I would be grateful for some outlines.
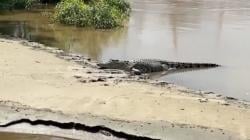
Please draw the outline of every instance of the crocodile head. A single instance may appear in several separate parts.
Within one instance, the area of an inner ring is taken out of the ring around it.
[[[130,70],[131,64],[129,61],[112,60],[108,61],[110,62],[104,63],[100,63],[96,65],[99,66],[100,69],[118,69],[128,71]]]

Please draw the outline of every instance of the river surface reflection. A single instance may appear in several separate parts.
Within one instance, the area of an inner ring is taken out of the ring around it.
[[[3,140],[71,140],[69,139],[62,138],[50,136],[39,135],[25,134],[14,133],[10,133],[0,132],[0,139]]]
[[[63,49],[68,52],[80,53],[101,61],[106,61],[110,59],[124,59],[128,60],[133,59],[150,58],[174,61],[195,62],[208,62],[217,63],[224,66],[220,68],[180,73],[161,77],[161,79],[199,90],[207,90],[216,92],[250,101],[250,74],[248,73],[250,70],[249,54],[250,50],[250,2],[246,0],[152,0],[131,0],[132,6],[132,12],[131,17],[126,27],[112,31],[105,31],[56,25],[49,21],[47,15],[52,10],[38,10],[31,12],[22,12],[0,13],[0,33],[33,40]]]

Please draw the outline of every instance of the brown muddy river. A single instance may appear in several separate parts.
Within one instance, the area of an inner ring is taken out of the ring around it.
[[[62,138],[50,136],[37,135],[25,134],[12,133],[8,133],[0,132],[0,139],[3,140],[71,140],[69,139]]]
[[[40,42],[45,44],[63,49],[68,52],[78,53],[89,56],[97,60],[106,61],[110,59],[124,59],[129,60],[133,59],[150,58],[167,60],[172,61],[199,62],[210,62],[217,63],[224,66],[220,68],[174,74],[159,78],[165,80],[194,89],[212,91],[226,95],[250,101],[250,38],[250,4],[249,0],[131,0],[132,4],[132,12],[131,17],[126,27],[112,31],[105,31],[56,25],[49,21],[47,15],[50,10],[40,10],[28,12],[19,12],[0,13],[0,33],[14,36]]]

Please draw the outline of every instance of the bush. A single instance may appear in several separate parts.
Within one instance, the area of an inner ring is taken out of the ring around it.
[[[96,28],[105,29],[109,29],[113,27],[115,27],[119,25],[118,19],[116,18],[118,18],[114,13],[114,8],[111,8],[108,4],[101,2],[100,2],[94,6],[93,14],[92,25]]]
[[[81,0],[64,0],[56,6],[56,8],[55,19],[59,21],[61,23],[71,25],[85,26],[89,26],[90,24],[91,13],[91,9],[88,5],[84,4]]]
[[[63,0],[63,1],[57,4],[55,12],[55,16],[54,16],[57,21],[64,24],[80,26],[84,27],[91,26],[97,28],[104,29],[108,29],[116,27],[122,25],[129,15],[130,11],[130,7],[129,3],[123,0],[69,0]]]
[[[131,8],[130,9],[130,5],[127,1],[123,0],[106,0],[106,3],[120,12],[127,16],[129,16]]]

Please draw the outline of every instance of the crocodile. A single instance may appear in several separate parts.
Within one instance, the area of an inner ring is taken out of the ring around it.
[[[147,59],[141,59],[143,60],[132,61],[112,60],[106,63],[100,63],[96,64],[98,65],[100,69],[117,69],[126,71],[132,73],[136,75],[140,75],[143,74],[160,72],[167,71],[173,71],[189,69],[195,69],[212,68],[220,66],[221,65],[210,63],[194,63],[174,62],[161,60]]]

